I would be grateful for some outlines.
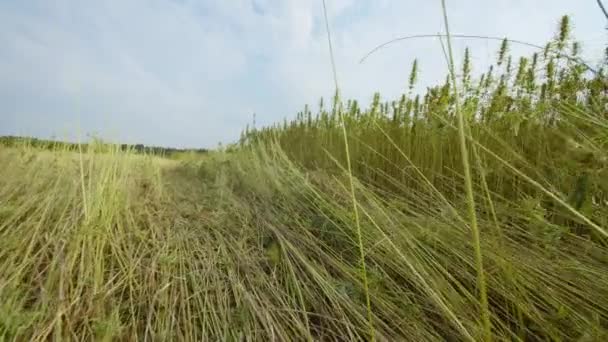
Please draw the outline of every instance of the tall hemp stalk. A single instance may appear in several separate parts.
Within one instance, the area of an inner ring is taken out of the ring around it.
[[[347,168],[350,186],[350,191],[353,207],[353,212],[355,220],[357,236],[358,247],[360,255],[360,268],[366,302],[368,325],[368,333],[371,342],[375,341],[375,334],[371,304],[366,266],[364,249],[357,201],[355,191],[354,180],[351,163],[350,152],[346,127],[346,123],[342,109],[338,110],[341,123],[344,143]],[[323,0],[323,8],[330,56],[336,97],[339,95],[339,87],[331,37],[331,35],[327,13],[326,1]]]
[[[477,282],[481,306],[484,340],[487,341],[492,341],[492,329],[491,325],[487,294],[487,287],[485,277],[481,248],[479,228],[477,223],[476,208],[473,190],[472,178],[466,139],[466,131],[465,127],[464,116],[461,110],[454,64],[453,51],[451,44],[448,16],[445,0],[441,0],[442,9],[447,39],[447,46],[449,59],[448,63],[455,99],[455,109],[458,122],[459,139],[465,182],[466,193],[469,216],[476,261],[477,275]]]

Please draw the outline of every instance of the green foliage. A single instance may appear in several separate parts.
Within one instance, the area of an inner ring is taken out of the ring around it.
[[[462,69],[462,85],[466,92],[470,86],[472,67],[470,52],[468,46],[465,50],[465,52],[464,59]]]
[[[411,93],[415,85],[418,78],[418,61],[419,60],[415,59],[412,65],[412,67],[409,78],[408,87],[410,93]]]
[[[456,105],[458,99],[467,122],[476,211],[479,220],[483,258],[491,265],[499,258],[516,257],[506,246],[537,251],[535,255],[548,260],[535,265],[541,268],[564,261],[564,253],[573,252],[571,241],[577,241],[590,248],[596,248],[603,259],[597,265],[606,270],[608,199],[608,163],[607,115],[608,97],[604,73],[591,73],[574,58],[580,54],[580,45],[570,37],[570,20],[564,16],[554,40],[548,43],[545,50],[514,60],[509,51],[509,42],[505,38],[500,47],[496,63],[474,80],[470,49],[465,50],[461,70],[462,89],[457,96],[449,81],[430,88],[423,94],[412,94],[418,74],[418,60],[413,63],[406,92],[394,101],[382,103],[380,94],[375,93],[368,109],[346,110],[340,113],[316,113],[303,130],[298,118],[286,125],[265,127],[245,137],[241,145],[243,151],[278,150],[300,170],[341,175],[346,162],[339,124],[328,126],[323,121],[339,122],[332,115],[344,115],[348,134],[354,173],[363,188],[368,189],[384,204],[399,202],[401,212],[431,220],[452,215],[457,222],[425,252],[436,253],[438,248],[456,248],[446,241],[454,238],[456,226],[464,229],[466,215],[462,164],[459,156]],[[561,299],[551,298],[546,286],[536,294],[553,308],[538,309],[537,304],[524,304],[530,294],[521,288],[532,276],[520,266],[507,261],[502,279],[493,269],[486,271],[493,335],[498,339],[507,339],[517,336],[523,340],[588,338],[584,328],[577,333],[569,332],[577,314],[589,323],[608,315],[603,309],[592,314],[570,309]],[[445,321],[441,328],[443,338],[464,339],[469,330],[458,325],[447,310],[440,314]],[[474,298],[478,287],[472,267],[474,260],[471,250],[461,252],[468,257],[467,286],[461,283]],[[595,336],[606,336],[606,323],[590,323]],[[430,234],[428,225],[424,225],[423,234],[415,239],[421,245]],[[462,265],[452,259],[447,260],[462,272]],[[347,243],[330,244],[335,251]],[[562,279],[570,279],[571,275],[557,272]],[[598,301],[608,307],[608,296]],[[479,312],[480,302],[475,302],[474,312]],[[481,338],[481,332],[476,330],[475,339]],[[497,284],[508,284],[508,291]],[[392,115],[387,115],[390,102]]]
[[[569,16],[565,15],[564,15],[560,21],[558,35],[557,40],[556,38],[557,47],[559,50],[563,50],[565,48],[567,40],[569,39],[571,31],[571,27],[570,20]]]
[[[502,41],[498,54],[497,66],[501,66],[505,59],[508,54],[509,42],[507,38],[506,38]]]
[[[76,152],[82,150],[86,153],[89,149],[96,152],[101,152],[100,149],[110,150],[117,149],[124,151],[131,151],[136,153],[160,155],[168,157],[178,156],[189,153],[202,154],[209,152],[205,149],[182,149],[166,147],[148,146],[141,144],[130,145],[128,144],[116,144],[104,142],[100,139],[93,137],[90,143],[83,143],[81,144],[56,140],[47,140],[28,137],[4,136],[0,136],[0,146],[9,147],[19,147],[23,146],[54,151],[55,150],[71,151]]]
[[[460,95],[473,139],[520,167],[525,166],[540,183],[552,185],[553,190],[563,194],[570,193],[570,179],[579,167],[562,158],[553,158],[563,148],[542,137],[559,135],[568,137],[602,154],[606,153],[606,142],[601,129],[591,123],[606,119],[602,110],[608,103],[608,97],[603,87],[603,76],[590,73],[579,65],[562,57],[552,49],[569,40],[570,20],[565,17],[560,20],[560,29],[554,41],[547,44],[546,58],[540,60],[538,52],[519,59],[512,76],[512,57],[508,52],[508,40],[503,40],[498,53],[498,65],[503,64],[504,68],[491,65],[478,82],[473,82],[471,52],[466,48],[462,68],[463,91]],[[419,180],[411,176],[411,166],[415,165],[441,191],[451,196],[461,175],[446,170],[461,170],[454,146],[456,141],[454,96],[448,82],[440,86],[430,87],[423,96],[410,94],[418,73],[418,62],[414,61],[408,84],[408,91],[393,102],[389,116],[388,103],[383,104],[379,93],[374,94],[370,107],[364,110],[336,102],[339,98],[335,97],[332,113],[322,112],[289,122],[285,125],[265,127],[246,135],[240,146],[277,143],[294,162],[309,169],[336,170],[336,161],[344,166],[345,159],[343,143],[339,137],[341,131],[336,108],[347,108],[342,110],[351,142],[354,174],[362,180],[383,188],[395,190],[394,179],[398,179],[412,189],[420,188]],[[520,189],[511,185],[517,184],[515,175],[491,172],[487,178],[491,192],[512,200],[533,194],[537,191],[527,186]],[[502,161],[489,157],[485,162],[488,170],[502,169]],[[591,189],[595,196],[603,195],[603,190]],[[578,45],[573,42],[573,49],[578,50]]]

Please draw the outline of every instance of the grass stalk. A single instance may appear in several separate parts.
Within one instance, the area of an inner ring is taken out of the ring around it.
[[[445,0],[441,0],[444,23],[447,37],[447,47],[449,59],[448,65],[455,99],[455,109],[458,122],[459,139],[462,163],[464,174],[467,204],[468,209],[477,270],[477,279],[481,308],[481,312],[483,327],[483,335],[485,341],[492,341],[492,331],[488,301],[486,283],[481,246],[479,229],[477,220],[476,209],[471,171],[466,140],[466,132],[464,116],[461,110],[454,61],[453,52],[450,35],[448,15]]]
[[[363,284],[366,303],[368,326],[370,341],[375,341],[375,333],[369,288],[369,284],[366,265],[364,248],[357,200],[355,191],[354,180],[352,169],[346,124],[343,111],[339,108],[337,108],[341,122],[345,153],[349,182],[353,213],[355,221],[357,238],[360,260],[360,271]],[[329,49],[335,88],[336,96],[339,94],[339,86],[331,38],[331,34],[327,12],[326,0],[323,0],[323,8]]]

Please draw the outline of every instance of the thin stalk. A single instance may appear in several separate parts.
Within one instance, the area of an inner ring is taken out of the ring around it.
[[[601,0],[597,0],[598,5],[600,8],[605,17],[608,19],[608,13],[606,9]]]
[[[79,161],[81,188],[83,200],[84,213],[85,217],[85,221],[88,221],[89,216],[88,213],[88,208],[86,190],[85,182],[83,157],[82,146],[80,139],[79,140],[78,145],[79,157]]]
[[[475,253],[477,272],[477,280],[479,291],[484,338],[485,341],[492,341],[492,330],[487,296],[487,292],[481,247],[479,230],[477,222],[476,208],[473,190],[472,179],[466,140],[466,132],[464,118],[460,105],[454,62],[447,11],[445,0],[441,0],[442,9],[447,39],[447,47],[449,59],[448,63],[455,99],[455,108],[458,121],[458,126],[461,156],[464,172],[465,184],[468,208],[473,242]]]
[[[461,39],[472,39],[492,41],[502,41],[506,39],[509,43],[523,46],[533,48],[542,52],[546,47],[540,45],[520,40],[503,37],[476,35],[454,34],[449,35],[452,39],[456,38]],[[392,39],[381,44],[375,47],[367,53],[360,59],[359,63],[362,64],[373,54],[374,54],[383,48],[398,42],[414,39],[429,38],[443,38],[448,36],[439,33],[437,34],[422,34],[405,36]],[[564,58],[571,62],[578,64],[584,67],[589,71],[595,74],[598,74],[598,70],[590,65],[579,57],[566,53],[555,53],[555,57]]]
[[[358,205],[355,192],[354,181],[352,170],[348,137],[346,129],[346,123],[342,110],[338,110],[341,122],[345,151],[347,168],[350,186],[350,192],[352,200],[357,236],[358,247],[360,255],[360,260],[361,276],[364,288],[364,292],[366,301],[367,314],[369,334],[370,341],[375,341],[375,332],[373,322],[373,317],[371,307],[371,302],[369,292],[369,287],[367,274],[364,249],[358,209]],[[331,62],[334,82],[337,97],[339,88],[331,38],[328,16],[327,15],[326,1],[323,0],[323,8]]]

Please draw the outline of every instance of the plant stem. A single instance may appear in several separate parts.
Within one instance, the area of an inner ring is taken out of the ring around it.
[[[444,21],[447,38],[447,42],[449,61],[449,70],[452,82],[455,99],[455,107],[458,124],[459,137],[461,156],[464,172],[466,195],[475,255],[477,271],[477,280],[479,291],[484,337],[484,341],[492,341],[492,330],[489,311],[485,275],[483,265],[483,260],[481,248],[479,228],[477,223],[476,208],[473,190],[472,178],[466,141],[466,134],[464,118],[460,106],[454,62],[447,11],[445,0],[441,0]]]

